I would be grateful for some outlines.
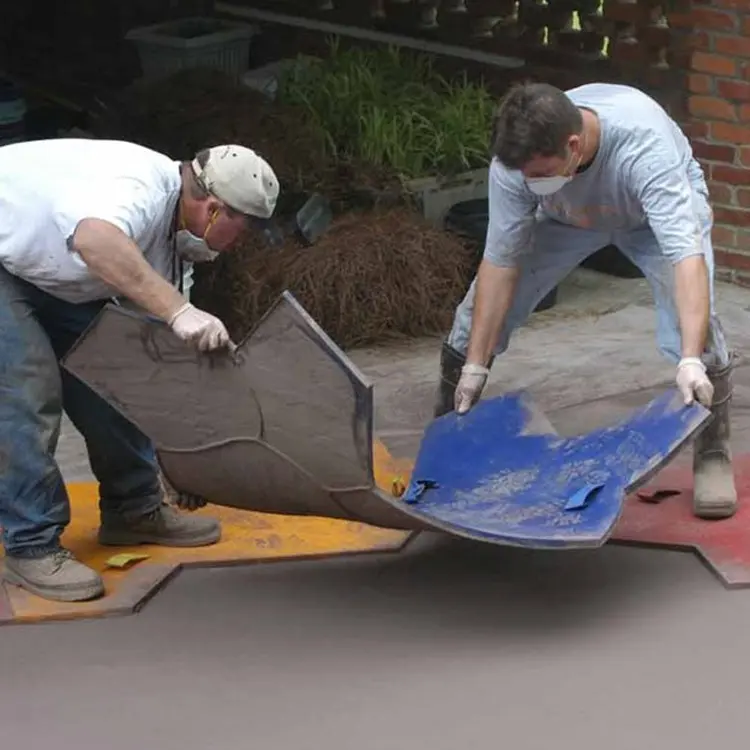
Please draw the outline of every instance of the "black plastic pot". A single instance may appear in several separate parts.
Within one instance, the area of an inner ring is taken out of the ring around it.
[[[581,265],[590,270],[594,270],[612,276],[620,278],[640,278],[644,275],[640,269],[634,264],[614,245],[609,245],[598,251],[584,261]]]
[[[475,259],[477,269],[482,259],[489,219],[487,199],[474,199],[456,204],[447,212],[444,224],[445,229],[466,238],[472,243],[476,245],[477,254]],[[556,287],[535,307],[534,312],[540,312],[554,307],[557,301],[558,288]]]

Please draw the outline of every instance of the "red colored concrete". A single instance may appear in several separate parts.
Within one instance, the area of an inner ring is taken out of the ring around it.
[[[750,587],[750,453],[734,457],[735,478],[739,497],[738,512],[730,519],[708,521],[697,518],[692,514],[693,472],[689,466],[672,467],[664,470],[647,486],[628,498],[622,517],[610,541],[675,549],[693,549],[728,588]],[[679,493],[661,498],[652,495],[661,490]]]

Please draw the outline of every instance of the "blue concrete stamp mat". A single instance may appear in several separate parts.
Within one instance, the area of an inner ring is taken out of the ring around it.
[[[669,390],[619,423],[568,439],[554,434],[529,434],[528,424],[534,410],[529,397],[521,392],[479,402],[467,415],[451,413],[434,421],[425,433],[404,501],[427,522],[457,534],[501,544],[541,548],[596,547],[606,543],[620,515],[627,494],[648,481],[711,419],[710,412],[698,404],[685,406],[677,390]]]

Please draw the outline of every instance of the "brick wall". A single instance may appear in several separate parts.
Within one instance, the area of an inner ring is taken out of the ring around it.
[[[710,7],[695,5],[690,13],[676,18],[676,22],[693,23],[698,30],[694,35],[695,48],[689,63],[688,88],[690,94],[688,104],[690,119],[688,126],[696,154],[701,159],[709,179],[715,215],[714,240],[720,276],[750,286],[750,3],[746,0],[714,0]]]

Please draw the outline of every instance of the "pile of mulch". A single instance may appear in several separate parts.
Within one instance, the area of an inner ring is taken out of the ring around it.
[[[476,263],[476,252],[456,236],[436,229],[415,212],[403,207],[360,213],[350,213],[337,218],[327,233],[313,247],[303,247],[292,237],[288,237],[282,247],[269,247],[258,236],[248,240],[243,246],[212,263],[197,267],[193,299],[196,304],[214,313],[224,321],[235,341],[244,338],[283,291],[289,290],[334,341],[343,349],[373,344],[393,337],[411,337],[446,332],[451,326],[455,308],[467,289]]]
[[[268,160],[278,177],[283,189],[323,192],[338,211],[346,210],[352,205],[396,204],[404,200],[401,184],[396,175],[361,164],[335,162],[326,155],[323,139],[304,111],[296,107],[271,101],[259,92],[234,81],[222,72],[209,69],[187,69],[154,83],[136,82],[107,103],[107,113],[93,126],[94,134],[100,137],[135,141],[180,160],[190,159],[198,150],[218,144],[234,143],[251,147]]]

